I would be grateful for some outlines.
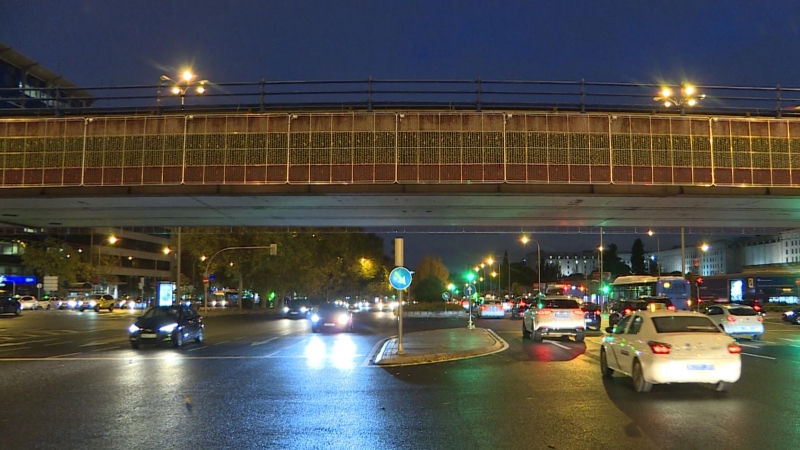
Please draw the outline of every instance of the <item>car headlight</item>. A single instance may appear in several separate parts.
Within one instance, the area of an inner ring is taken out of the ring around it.
[[[321,319],[320,318],[317,314],[313,314],[311,318],[312,322],[317,322]]]
[[[89,301],[89,306],[93,307],[97,304],[96,303],[95,301]]]
[[[300,308],[301,313],[306,313],[308,310],[308,308],[304,306]]]
[[[285,313],[288,313],[290,310],[291,309],[287,306],[286,305],[283,309],[284,314]]]
[[[73,300],[68,302],[67,301],[68,306],[72,308],[74,308],[76,306],[77,302]]]
[[[793,316],[795,314],[794,311],[788,311],[784,313],[786,314],[784,315],[789,316]]]
[[[177,328],[178,324],[177,323],[173,323],[160,327],[159,330],[160,331],[167,333],[171,333],[172,332]]]
[[[129,328],[128,327],[129,333],[135,333],[139,331],[140,329],[139,327],[134,324],[131,324]]]
[[[337,320],[338,321],[340,325],[345,325],[349,322],[349,318],[347,315],[343,314],[339,316]]]

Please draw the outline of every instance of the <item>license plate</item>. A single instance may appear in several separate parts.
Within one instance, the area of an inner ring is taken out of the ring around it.
[[[299,313],[295,311],[291,311],[293,312],[290,312],[290,314],[294,314],[295,315]]]
[[[690,370],[714,370],[714,365],[712,364],[689,364],[691,365],[687,365],[687,369]]]
[[[331,327],[335,326],[337,324],[333,323],[325,323],[324,326]]]
[[[568,317],[570,313],[563,312],[559,312],[555,314],[555,317]]]
[[[153,333],[144,333],[140,335],[142,336],[140,337],[145,338],[156,338],[157,336],[157,334]]]
[[[589,318],[585,319],[585,322],[589,323],[587,322],[592,322],[592,319],[587,319]]]

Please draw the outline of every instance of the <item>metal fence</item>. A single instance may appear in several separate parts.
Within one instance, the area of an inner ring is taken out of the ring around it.
[[[344,113],[157,115],[114,117],[21,119],[0,119],[0,187],[117,186],[158,185],[411,184],[521,183],[712,186],[800,186],[800,119],[623,114],[430,112],[372,113]]]

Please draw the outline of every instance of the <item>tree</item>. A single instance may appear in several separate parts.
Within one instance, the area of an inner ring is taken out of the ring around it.
[[[613,242],[606,250],[602,252],[603,262],[603,272],[610,272],[613,279],[621,275],[630,275],[630,269],[621,259],[617,254],[618,248]]]
[[[643,243],[641,239],[637,238],[634,242],[632,246],[631,255],[631,273],[638,275],[644,275],[648,273],[647,266],[645,260],[645,254],[644,247]]]
[[[443,263],[441,257],[435,257],[426,254],[421,260],[419,264],[415,270],[414,277],[415,278],[422,280],[432,277],[439,279],[443,285],[447,284],[449,277],[449,271]]]
[[[428,302],[443,301],[442,293],[446,291],[446,287],[445,283],[437,277],[433,276],[430,276],[412,285],[415,300],[422,302]]]
[[[60,286],[75,282],[79,279],[86,279],[93,274],[93,270],[84,253],[75,251],[70,245],[54,237],[48,237],[42,242],[34,242],[27,245],[22,255],[23,264],[33,269],[38,276],[58,276]],[[66,294],[65,289],[59,288],[59,294]]]

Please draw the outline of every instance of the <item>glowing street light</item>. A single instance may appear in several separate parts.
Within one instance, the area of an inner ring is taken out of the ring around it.
[[[168,247],[164,247],[162,250],[162,251],[164,255],[168,255],[170,254],[172,250]]]
[[[660,272],[661,267],[660,260],[660,240],[659,238],[654,231],[650,230],[648,230],[647,235],[651,237],[655,236],[657,240],[657,263],[658,277],[662,276],[661,275],[661,270]]]
[[[185,96],[187,91],[193,89],[198,95],[202,95],[206,90],[206,86],[210,81],[206,79],[195,81],[196,75],[187,69],[181,75],[180,80],[175,80],[166,75],[162,74],[160,78],[157,102],[160,109],[161,98],[160,97],[163,83],[168,82],[173,84],[170,90],[174,95],[180,95],[181,101],[181,106],[183,107],[185,103]]]
[[[710,246],[708,244],[704,243],[700,246],[700,248],[703,252],[707,252],[710,248]]]
[[[696,106],[700,100],[705,99],[705,94],[698,95],[695,87],[687,84],[682,84],[679,92],[675,93],[668,87],[663,88],[653,100],[657,102],[663,103],[665,108],[669,108],[674,105],[681,108],[681,115],[685,115],[685,108]],[[673,94],[680,94],[679,96]]]

